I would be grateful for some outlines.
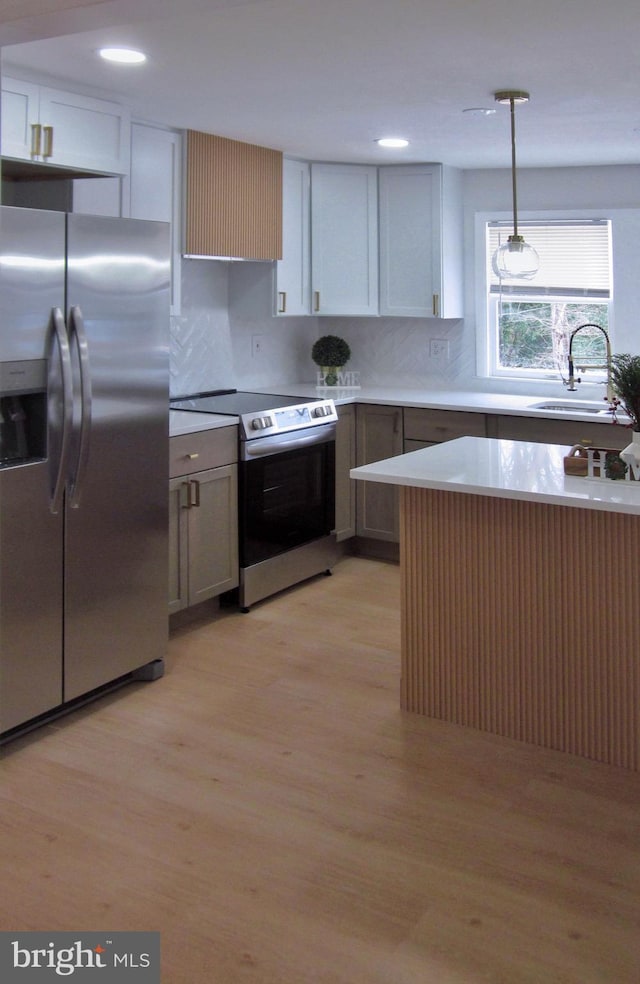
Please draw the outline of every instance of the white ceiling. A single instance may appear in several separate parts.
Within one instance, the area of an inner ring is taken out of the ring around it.
[[[635,0],[378,0],[107,0],[82,9],[15,22],[0,31],[0,42],[59,32],[66,36],[3,47],[2,68],[5,74],[37,73],[72,87],[83,85],[98,94],[127,100],[137,117],[181,128],[194,128],[279,149],[307,159],[370,162],[438,161],[466,168],[510,166],[509,108],[498,106],[496,115],[485,117],[462,112],[471,107],[494,108],[493,91],[505,88],[528,89],[532,101],[516,110],[519,166],[640,164],[640,7]],[[145,67],[120,68],[100,62],[94,50],[106,42],[144,48],[149,57]],[[381,135],[404,135],[412,142],[406,151],[383,152],[373,142]]]

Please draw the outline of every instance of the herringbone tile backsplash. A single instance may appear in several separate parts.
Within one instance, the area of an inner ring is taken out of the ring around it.
[[[336,334],[347,339],[352,353],[348,368],[358,373],[361,386],[399,385],[407,388],[442,387],[454,388],[475,375],[475,346],[465,341],[464,322],[432,319],[273,317],[272,266],[266,263],[230,264],[216,261],[182,260],[182,311],[171,319],[170,365],[172,397],[223,388],[247,389],[296,382],[315,381],[317,368],[309,357],[314,340],[321,334]],[[432,339],[448,342],[448,357],[433,358],[430,343]],[[256,335],[260,340],[260,354],[255,356],[252,343]]]

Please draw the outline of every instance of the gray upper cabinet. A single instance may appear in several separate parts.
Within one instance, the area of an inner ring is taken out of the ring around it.
[[[379,167],[379,194],[380,314],[386,316],[459,318],[463,316],[463,286],[462,247],[463,241],[461,177],[457,170],[439,165],[418,164]]]

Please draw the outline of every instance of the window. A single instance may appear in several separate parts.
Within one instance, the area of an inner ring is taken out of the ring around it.
[[[537,251],[540,259],[540,269],[531,281],[500,280],[493,271],[491,262],[494,251],[512,232],[512,223],[487,221],[485,246],[487,299],[487,370],[489,375],[537,378],[556,378],[566,372],[569,336],[574,329],[583,323],[593,323],[609,331],[612,294],[611,259],[611,222],[605,219],[583,220],[526,221],[519,223],[519,231]],[[603,366],[605,358],[604,337],[599,330],[579,334],[573,351],[586,365]]]

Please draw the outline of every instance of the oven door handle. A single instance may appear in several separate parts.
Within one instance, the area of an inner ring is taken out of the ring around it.
[[[242,456],[244,461],[254,457],[260,457],[277,454],[287,451],[300,449],[304,447],[330,442],[335,439],[335,424],[328,424],[319,428],[311,434],[283,439],[277,436],[268,437],[263,439],[256,439],[245,442]]]

